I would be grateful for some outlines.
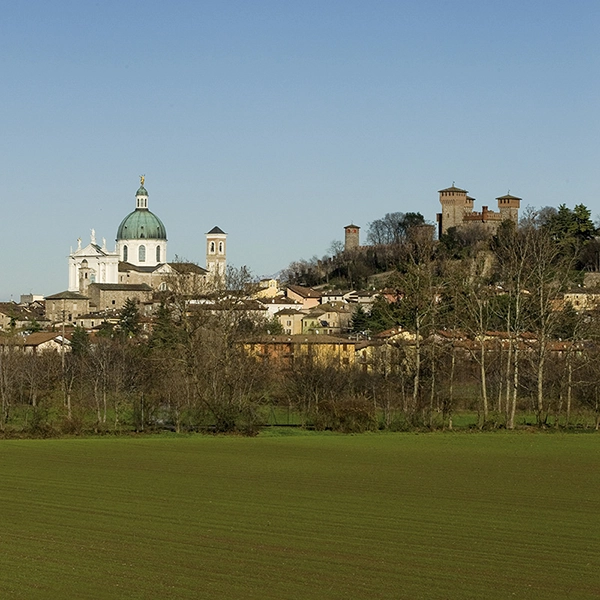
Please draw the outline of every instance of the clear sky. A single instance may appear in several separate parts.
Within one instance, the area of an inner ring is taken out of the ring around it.
[[[167,227],[169,259],[175,255],[204,264],[204,233],[217,225],[228,233],[228,262],[248,266],[256,276],[271,275],[297,259],[323,255],[351,221],[367,230],[368,223],[392,211],[419,211],[432,222],[438,209],[438,190],[456,183],[476,198],[476,209],[509,191],[531,206],[585,203],[596,218],[600,212],[600,101],[600,2],[556,0],[424,0],[404,1],[362,0],[245,0],[143,1],[33,0],[3,3],[0,21],[0,300],[19,299],[20,293],[54,294],[67,288],[67,255],[79,236],[87,244],[91,228],[113,248],[118,223],[134,208],[140,174],[145,174],[150,206]]]

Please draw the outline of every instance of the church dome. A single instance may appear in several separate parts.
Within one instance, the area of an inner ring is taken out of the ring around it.
[[[118,228],[117,235],[117,241],[131,239],[156,239],[167,240],[166,228],[160,219],[153,213],[147,209],[140,209],[138,208],[125,217]]]
[[[144,175],[141,178],[141,184],[136,194],[136,209],[125,217],[118,228],[116,241],[123,240],[138,240],[142,239],[167,240],[166,228],[160,219],[148,209],[148,193],[144,186]]]

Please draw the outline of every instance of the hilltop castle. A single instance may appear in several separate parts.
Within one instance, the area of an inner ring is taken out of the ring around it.
[[[438,235],[446,234],[450,228],[468,226],[474,223],[480,223],[493,234],[503,220],[510,220],[517,224],[521,198],[508,194],[497,198],[498,206],[498,211],[489,210],[487,206],[483,206],[481,212],[473,211],[474,198],[468,196],[468,191],[453,186],[439,191],[439,197],[443,212],[437,214]]]

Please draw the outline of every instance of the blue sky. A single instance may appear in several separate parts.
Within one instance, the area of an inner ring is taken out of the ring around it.
[[[52,294],[67,289],[67,255],[79,236],[87,243],[91,228],[113,248],[118,223],[133,209],[140,175],[145,173],[150,207],[167,225],[170,259],[175,255],[204,264],[204,233],[217,224],[228,233],[228,262],[249,267],[256,276],[273,274],[297,259],[323,255],[351,221],[363,227],[390,211],[419,211],[432,222],[438,209],[437,191],[455,182],[475,196],[477,208],[509,190],[532,206],[585,203],[596,217],[600,214],[599,149],[600,2],[594,1],[376,1],[166,1],[34,1],[5,3],[0,21],[0,251],[0,300],[26,293]]]

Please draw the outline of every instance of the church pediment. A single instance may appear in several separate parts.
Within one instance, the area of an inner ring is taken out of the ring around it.
[[[78,249],[71,254],[72,257],[82,258],[95,257],[99,258],[102,257],[114,256],[117,254],[114,252],[110,252],[107,250],[102,248],[96,244],[91,243],[84,247],[85,248]]]

